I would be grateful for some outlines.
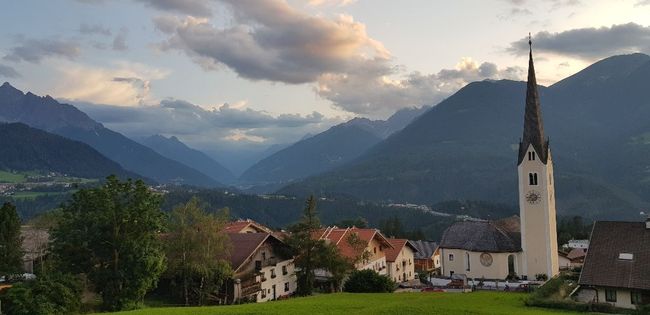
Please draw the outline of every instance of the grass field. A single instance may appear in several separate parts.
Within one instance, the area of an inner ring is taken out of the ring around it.
[[[26,181],[26,177],[24,174],[18,173],[14,173],[1,170],[0,171],[0,183],[22,183]]]
[[[11,196],[12,198],[17,199],[33,199],[37,197],[51,195],[49,196],[60,195],[74,192],[74,190],[70,190],[72,191],[58,192],[43,192],[33,191],[17,192]]]
[[[560,311],[526,307],[523,302],[526,294],[483,291],[479,292],[462,294],[458,293],[405,293],[383,294],[332,294],[264,303],[226,306],[180,308],[148,308],[128,312],[112,313],[116,315],[201,315],[246,314],[342,314],[348,315],[359,314],[503,314],[567,314]]]

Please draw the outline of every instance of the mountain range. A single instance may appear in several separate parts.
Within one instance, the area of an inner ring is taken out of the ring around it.
[[[107,158],[86,144],[33,128],[21,123],[0,123],[0,169],[15,171],[34,171],[57,172],[81,178],[102,178],[112,174],[125,178],[142,178],[140,176],[125,170],[118,164]]]
[[[204,153],[195,149],[189,147],[174,136],[168,137],[160,135],[155,135],[142,139],[141,143],[152,149],[161,155],[192,167],[215,180],[226,184],[233,183],[236,179],[232,172]]]
[[[118,163],[125,169],[161,183],[179,183],[210,187],[222,185],[215,180],[188,166],[168,158],[164,157],[153,150],[126,137],[121,134],[106,128],[101,124],[93,120],[84,113],[71,105],[59,103],[50,96],[40,97],[29,92],[26,94],[5,82],[0,88],[0,122],[20,122],[35,128],[41,129],[70,139],[79,141],[87,144],[108,158]]]
[[[302,179],[311,175],[319,174],[343,165],[353,160],[370,148],[395,132],[401,130],[414,119],[430,108],[424,106],[417,108],[406,108],[398,111],[386,120],[370,120],[366,118],[355,118],[347,122],[335,126],[317,135],[305,137],[301,140],[263,159],[244,172],[239,179],[242,184],[264,185],[284,183]]]
[[[303,195],[314,193],[328,195],[350,195],[363,199],[423,203],[430,204],[445,200],[460,199],[484,200],[516,204],[518,192],[516,178],[517,147],[522,131],[526,83],[505,80],[488,81],[469,84],[416,119],[405,128],[373,146],[351,162],[336,169],[289,185],[279,191],[286,194]],[[539,87],[546,132],[549,136],[554,159],[558,209],[559,214],[577,214],[602,218],[638,218],[639,212],[650,204],[650,103],[646,89],[650,80],[650,55],[632,54],[604,59],[571,76],[548,87]]]

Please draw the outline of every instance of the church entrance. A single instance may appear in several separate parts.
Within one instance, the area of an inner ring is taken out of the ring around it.
[[[516,265],[515,256],[511,254],[511,255],[508,256],[508,275],[516,275]]]

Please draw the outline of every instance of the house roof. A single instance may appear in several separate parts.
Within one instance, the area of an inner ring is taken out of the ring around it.
[[[594,225],[591,236],[589,249],[587,253],[579,281],[579,285],[614,287],[646,290],[650,290],[650,229],[646,229],[644,222],[627,222],[597,221]],[[632,254],[632,260],[619,259],[621,253]]]
[[[391,243],[392,247],[393,248],[389,248],[385,249],[386,261],[391,262],[395,262],[400,253],[405,246],[411,247],[414,252],[417,252],[417,248],[407,240],[405,239],[394,239],[390,238],[387,240]]]
[[[585,257],[587,253],[587,249],[575,248],[568,253],[567,253],[566,257],[571,260],[573,260],[583,258]]]
[[[440,248],[457,249],[461,249],[478,252],[517,252],[521,251],[521,239],[520,226],[518,217],[515,216],[497,221],[469,221],[457,222],[445,230],[441,241]]]
[[[232,246],[229,259],[232,267],[235,272],[245,263],[248,258],[252,256],[261,245],[269,239],[271,239],[281,243],[282,242],[270,233],[228,233]]]
[[[239,220],[237,221],[230,222],[225,225],[224,230],[227,233],[241,233],[246,227],[251,227],[261,233],[269,233],[272,231],[263,225],[251,220]]]
[[[327,240],[331,243],[336,245],[343,256],[350,258],[355,258],[360,254],[347,242],[347,238],[353,233],[358,234],[359,239],[363,241],[368,245],[372,239],[375,239],[388,248],[393,248],[392,244],[376,229],[363,229],[354,227],[348,228],[328,227],[328,228],[320,230],[313,234],[314,238],[323,240]]]
[[[436,249],[438,248],[438,244],[435,242],[419,240],[415,241],[411,240],[412,241],[408,241],[417,249],[417,251],[414,256],[415,259],[430,259],[432,258],[434,254]]]

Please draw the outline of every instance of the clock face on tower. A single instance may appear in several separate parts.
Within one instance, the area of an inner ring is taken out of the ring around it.
[[[526,201],[530,204],[539,204],[537,203],[541,202],[541,194],[538,192],[533,190],[533,191],[528,192],[528,193],[526,196]]]

